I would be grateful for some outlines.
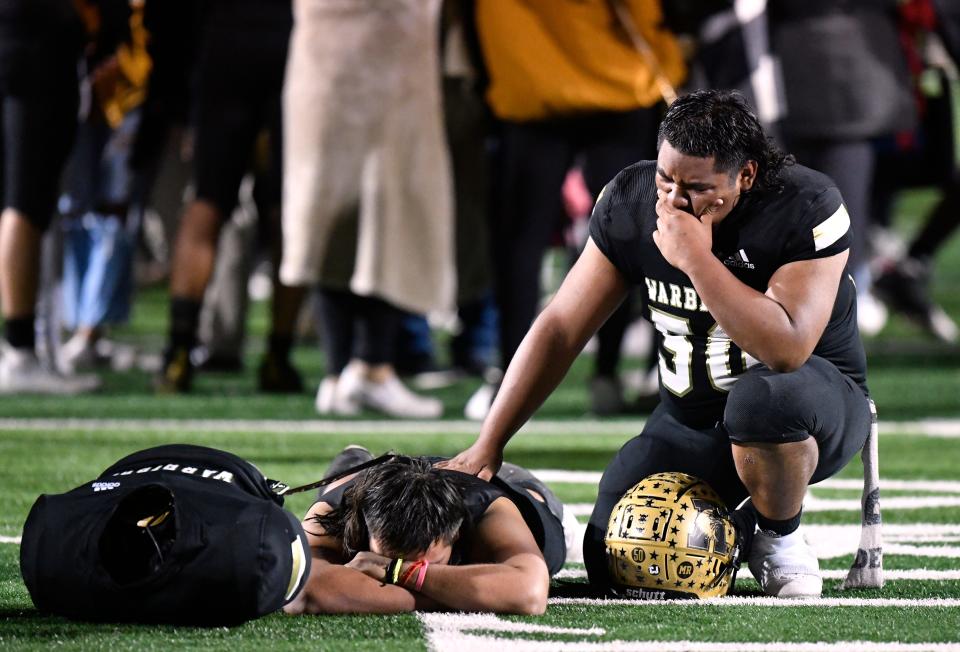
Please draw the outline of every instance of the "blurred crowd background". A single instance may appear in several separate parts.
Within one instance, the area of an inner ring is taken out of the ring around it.
[[[97,367],[140,358],[114,332],[128,319],[139,288],[160,283],[170,288],[166,346],[156,358],[154,392],[190,392],[194,375],[209,370],[242,373],[251,298],[270,298],[269,327],[256,379],[261,392],[314,393],[319,414],[352,415],[369,408],[394,417],[440,418],[444,407],[429,388],[473,376],[480,386],[463,408],[468,418],[483,419],[501,377],[545,297],[545,253],[569,264],[585,244],[589,215],[598,192],[626,165],[656,157],[656,130],[663,111],[678,94],[701,88],[733,88],[745,93],[772,137],[801,163],[831,175],[844,196],[855,229],[849,269],[857,284],[861,333],[877,335],[892,310],[906,315],[933,338],[955,345],[959,315],[949,315],[930,298],[934,260],[960,222],[960,6],[955,0],[261,0],[0,0],[0,129],[3,211],[0,221],[0,302],[5,330],[0,352],[0,393],[74,394],[98,390]],[[604,326],[594,340],[588,404],[600,415],[650,409],[656,400],[656,355],[651,328],[636,324],[644,296],[637,292]],[[892,208],[899,193],[920,186],[938,188],[940,198],[909,242],[891,231]],[[323,346],[323,378],[304,378],[290,360],[294,346]],[[625,348],[648,359],[625,399],[621,360]]]

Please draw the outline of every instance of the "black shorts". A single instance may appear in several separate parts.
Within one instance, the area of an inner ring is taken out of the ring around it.
[[[258,137],[265,129],[269,135],[269,144],[266,181],[268,187],[257,189],[268,205],[279,205],[281,192],[282,138],[281,115],[281,99],[290,27],[284,20],[283,8],[272,8],[281,15],[272,17],[261,30],[241,30],[232,25],[219,25],[216,21],[205,30],[203,46],[199,55],[195,112],[195,139],[194,168],[197,198],[209,201],[217,207],[224,219],[229,218],[237,203],[240,184],[252,162]]]
[[[77,124],[78,88],[75,59],[37,69],[30,84],[12,88],[0,84],[0,190],[3,208],[12,208],[23,214],[29,222],[42,231],[46,229],[52,219],[59,191],[60,176],[72,145]]]
[[[539,546],[546,562],[550,575],[555,575],[564,565],[567,552],[563,526],[563,505],[554,493],[538,478],[526,469],[517,465],[505,462],[491,482],[505,492],[518,508]],[[543,502],[529,493],[530,489],[544,498]]]
[[[735,470],[731,442],[780,441],[786,443],[813,437],[819,446],[819,459],[811,483],[830,477],[844,467],[863,446],[872,423],[868,399],[857,384],[824,359],[814,356],[796,372],[776,373],[764,367],[754,367],[737,381],[728,398],[723,422],[706,429],[695,429],[685,425],[662,404],[651,415],[641,434],[628,441],[608,465],[600,481],[598,497],[584,538],[584,559],[592,583],[603,586],[607,583],[604,538],[613,507],[628,489],[648,475],[659,472],[682,472],[701,478],[713,487],[731,510],[749,495]]]

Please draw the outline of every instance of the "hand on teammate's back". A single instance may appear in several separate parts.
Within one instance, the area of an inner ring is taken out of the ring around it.
[[[503,461],[502,451],[495,449],[490,451],[478,441],[470,447],[449,460],[442,461],[437,463],[437,467],[459,471],[472,475],[488,481],[499,471]]]

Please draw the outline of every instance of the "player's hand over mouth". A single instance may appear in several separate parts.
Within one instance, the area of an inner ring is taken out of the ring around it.
[[[658,200],[656,205],[657,221],[657,228],[653,233],[653,240],[668,263],[686,273],[691,264],[711,254],[713,225],[717,211],[723,206],[723,200],[719,199],[706,208],[697,216],[685,210],[686,206],[678,208],[663,191],[658,191]],[[687,200],[678,200],[685,204]]]

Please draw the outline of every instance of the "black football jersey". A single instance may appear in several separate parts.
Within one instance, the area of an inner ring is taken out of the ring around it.
[[[741,374],[760,362],[739,348],[717,323],[696,292],[690,279],[666,261],[651,237],[656,228],[656,161],[642,161],[621,171],[602,191],[590,221],[590,235],[598,247],[627,280],[642,287],[646,315],[657,329],[661,401],[685,423],[696,428],[709,427],[721,420],[728,392]],[[838,190],[829,177],[798,164],[785,168],[782,191],[746,192],[714,232],[713,252],[741,282],[764,293],[775,270],[788,263],[831,256],[848,249],[850,241],[850,221]],[[866,390],[866,360],[856,320],[856,293],[851,276],[843,274],[832,314],[814,353],[826,359]]]

